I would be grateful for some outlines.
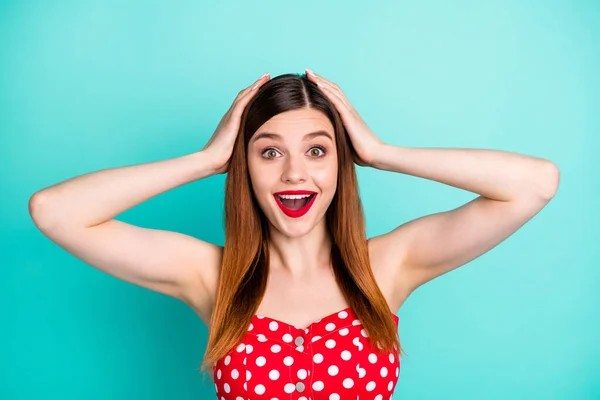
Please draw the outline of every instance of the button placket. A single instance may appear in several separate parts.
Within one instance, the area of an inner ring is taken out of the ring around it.
[[[308,334],[309,330],[308,328],[303,330],[299,330],[296,337],[294,338],[294,342],[297,351],[302,352],[304,351],[304,345],[306,340],[305,337]],[[298,381],[296,382],[295,387],[296,391],[300,393],[304,392],[306,389],[306,385],[304,381],[308,377],[308,373],[303,377],[297,372],[297,377]]]
[[[305,338],[303,334],[299,333],[294,339],[294,343],[296,347],[295,346],[296,351],[303,352],[304,350],[304,348]]]

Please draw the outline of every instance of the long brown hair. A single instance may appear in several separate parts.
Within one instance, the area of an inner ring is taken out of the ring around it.
[[[327,228],[332,237],[331,258],[336,281],[349,305],[357,315],[369,337],[383,352],[398,349],[402,353],[398,333],[387,302],[377,284],[370,266],[364,218],[353,157],[355,153],[338,112],[317,86],[303,74],[285,74],[273,78],[261,87],[242,114],[240,128],[230,160],[225,191],[225,242],[216,298],[210,322],[207,348],[200,371],[208,372],[214,368],[215,363],[243,338],[252,319],[260,304],[266,289],[269,270],[269,239],[268,222],[253,193],[247,163],[247,147],[250,139],[257,129],[274,116],[285,111],[311,107],[322,112],[330,119],[335,132],[338,160],[337,190],[326,213]]]

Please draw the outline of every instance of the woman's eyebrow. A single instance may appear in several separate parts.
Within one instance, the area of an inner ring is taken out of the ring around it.
[[[257,141],[260,139],[266,138],[278,141],[282,141],[282,136],[276,133],[264,132],[257,134],[253,137],[251,141],[252,143]],[[333,143],[333,138],[328,132],[321,130],[313,132],[307,134],[303,137],[303,141],[311,140],[316,137],[324,137],[328,138]]]

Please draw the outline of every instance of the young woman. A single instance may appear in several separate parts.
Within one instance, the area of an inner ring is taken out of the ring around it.
[[[192,307],[210,330],[202,371],[211,371],[218,399],[259,398],[319,399],[390,398],[399,377],[401,348],[398,335],[398,310],[412,292],[421,285],[480,256],[504,240],[539,212],[555,195],[560,177],[557,167],[548,160],[495,150],[411,148],[384,143],[370,130],[336,84],[308,70],[306,75],[288,74],[269,79],[268,73],[240,92],[205,147],[198,152],[168,160],[89,173],[38,191],[30,200],[30,213],[37,227],[54,242],[88,264],[118,278],[179,299]],[[402,225],[388,233],[367,239],[354,164],[417,176],[478,193],[479,197],[456,209],[419,218]],[[136,227],[114,219],[117,214],[172,188],[219,173],[226,173],[225,242],[223,247],[178,233]]]

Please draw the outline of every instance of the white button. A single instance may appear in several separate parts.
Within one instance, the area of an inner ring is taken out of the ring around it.
[[[297,338],[296,336],[295,342],[296,346],[299,346],[303,344],[304,342],[304,338],[302,336],[298,336]]]
[[[299,392],[303,392],[305,390],[305,386],[303,382],[298,382],[296,385],[296,390]]]

